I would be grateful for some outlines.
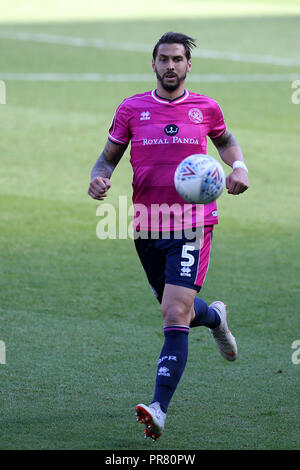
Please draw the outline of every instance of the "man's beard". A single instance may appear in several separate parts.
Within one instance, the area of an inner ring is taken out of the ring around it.
[[[162,76],[160,76],[156,69],[155,71],[156,75],[157,78],[160,82],[163,88],[167,91],[174,91],[178,89],[180,85],[186,78],[186,74],[182,77],[181,78],[176,75],[176,81],[172,84],[165,83],[164,80],[165,76],[171,72],[167,72]]]

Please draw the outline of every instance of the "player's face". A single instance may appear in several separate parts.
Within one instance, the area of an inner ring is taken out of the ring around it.
[[[187,72],[189,72],[191,68],[191,61],[186,58],[184,45],[175,43],[173,44],[161,44],[158,49],[156,58],[152,62],[152,67],[163,88],[167,91],[173,91],[177,89],[185,79]]]

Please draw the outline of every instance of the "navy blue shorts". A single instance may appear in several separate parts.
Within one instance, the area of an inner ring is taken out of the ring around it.
[[[205,226],[202,235],[193,240],[188,240],[184,235],[181,239],[176,239],[171,235],[170,239],[135,238],[135,243],[136,249],[150,284],[159,302],[161,303],[165,284],[172,284],[190,288],[199,292],[204,281],[209,265],[209,261],[212,237],[213,226]]]

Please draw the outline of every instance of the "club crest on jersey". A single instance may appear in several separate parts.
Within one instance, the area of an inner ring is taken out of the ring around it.
[[[178,126],[174,124],[170,124],[168,125],[164,128],[164,132],[168,135],[170,135],[172,136],[177,134],[179,130]]]
[[[140,115],[140,119],[141,121],[145,120],[149,120],[150,118],[150,112],[148,111],[143,111]]]
[[[203,120],[203,115],[200,109],[196,108],[191,108],[189,111],[188,116],[189,114],[189,119],[196,124],[200,124]]]

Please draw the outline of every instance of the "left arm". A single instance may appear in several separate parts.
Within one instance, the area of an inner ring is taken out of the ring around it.
[[[227,130],[220,137],[215,139],[211,139],[213,143],[217,149],[222,160],[229,166],[234,167],[235,162],[242,162],[244,165],[244,160],[243,156],[242,151],[238,143],[232,134]],[[247,190],[249,186],[248,177],[248,171],[237,163],[236,166],[230,174],[226,178],[226,186],[229,194],[238,194],[242,193]]]

